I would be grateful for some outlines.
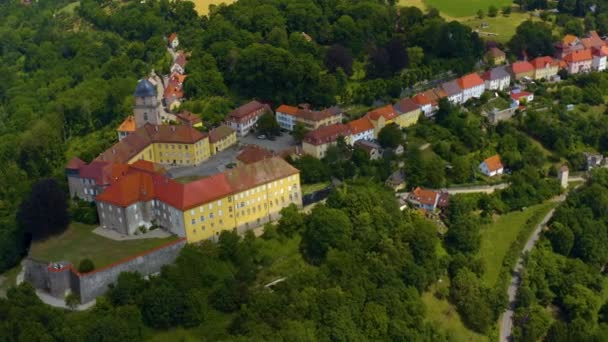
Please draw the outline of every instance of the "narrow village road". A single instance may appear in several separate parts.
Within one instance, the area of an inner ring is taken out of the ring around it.
[[[532,234],[527,241],[521,253],[513,270],[511,280],[508,289],[508,305],[506,310],[502,316],[500,326],[500,342],[506,342],[511,341],[516,296],[521,282],[521,273],[524,267],[523,262],[523,256],[531,250],[540,237],[540,233],[552,217],[556,209],[553,209],[548,212],[540,223],[536,227]],[[567,194],[555,197],[554,201],[559,203],[563,202],[567,198]],[[578,181],[578,179],[571,179],[568,181]]]

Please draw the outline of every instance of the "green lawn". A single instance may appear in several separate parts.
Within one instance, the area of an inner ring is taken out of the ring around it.
[[[301,187],[303,196],[304,195],[305,195],[321,190],[325,188],[329,185],[329,182],[322,182],[321,183],[307,184],[303,184]]]
[[[499,10],[503,7],[514,3],[510,0],[424,0],[426,5],[432,7],[437,8],[440,12],[452,17],[462,17],[475,15],[480,8],[486,13],[490,5],[495,5]]]
[[[439,283],[433,286],[426,292],[422,294],[422,300],[426,307],[426,316],[428,321],[446,332],[449,337],[450,341],[468,341],[473,342],[480,341],[490,341],[487,337],[472,331],[465,327],[460,318],[454,306],[445,299],[438,299],[434,294],[437,290],[441,288],[446,291],[449,285],[447,279],[444,279],[442,283]]]
[[[79,4],[79,1],[75,1],[77,2],[73,2],[65,6],[59,10],[59,13],[64,13],[73,14],[77,6],[78,8]]]
[[[176,236],[162,239],[154,238],[136,240],[118,241],[108,239],[93,233],[94,226],[77,223],[72,223],[68,229],[63,234],[53,237],[41,242],[37,242],[32,244],[29,254],[32,258],[44,261],[71,261],[76,267],[82,259],[87,258],[92,260],[96,268],[99,268],[128,257],[154,248],[176,240]]]
[[[523,211],[515,211],[501,216],[493,223],[483,227],[481,233],[481,246],[479,254],[485,266],[485,270],[482,279],[486,285],[492,287],[496,282],[502,266],[503,260],[512,242],[516,239],[519,232],[525,225],[528,220],[538,213],[542,213],[538,221],[557,204],[554,202],[548,202],[541,204],[529,207]],[[534,222],[535,225],[539,222]]]
[[[505,43],[510,40],[515,33],[518,26],[523,22],[531,18],[534,20],[541,20],[536,17],[531,17],[529,13],[514,12],[510,14],[510,16],[506,17],[501,14],[492,18],[487,16],[482,19],[478,19],[477,17],[468,18],[461,20],[462,23],[474,29],[479,29],[481,37]],[[481,23],[489,24],[489,27],[480,28]],[[494,33],[497,35],[487,35],[487,33]]]

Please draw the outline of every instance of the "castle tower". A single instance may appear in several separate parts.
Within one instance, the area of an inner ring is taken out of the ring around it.
[[[568,186],[569,170],[567,166],[565,165],[563,165],[560,169],[558,175],[558,179],[562,188],[567,188]]]
[[[157,98],[157,91],[155,86],[148,79],[143,79],[138,82],[134,95],[135,99],[134,114],[137,129],[148,123],[155,125],[161,125],[161,112],[160,107],[161,105]]]

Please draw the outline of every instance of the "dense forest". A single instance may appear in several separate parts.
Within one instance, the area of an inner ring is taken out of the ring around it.
[[[447,338],[436,328],[424,322],[425,308],[420,298],[420,292],[441,275],[444,263],[437,253],[439,241],[433,224],[417,214],[400,212],[390,192],[372,183],[347,184],[331,193],[326,205],[319,205],[308,215],[302,214],[294,206],[283,209],[283,216],[276,226],[267,226],[263,236],[257,239],[251,233],[242,238],[231,232],[223,232],[218,242],[186,246],[175,265],[165,267],[159,276],[146,281],[136,274],[123,273],[105,298],[100,298],[92,311],[77,313],[65,313],[42,304],[27,284],[9,290],[7,300],[0,299],[0,335],[10,340],[56,340],[141,341],[151,328],[164,329],[180,326],[193,327],[207,323],[214,332],[203,332],[203,337],[215,340],[220,339],[290,341],[343,340],[426,340],[441,341]],[[305,264],[288,270],[285,280],[270,287],[261,286],[260,273],[272,260],[268,254],[269,247],[295,242],[299,242],[299,253]],[[218,324],[228,319],[223,330]]]
[[[515,332],[517,340],[526,341],[536,341],[540,338],[550,341],[603,341],[608,335],[608,303],[607,296],[608,288],[606,280],[602,275],[608,259],[608,229],[606,225],[607,218],[608,199],[605,199],[608,188],[608,169],[595,170],[589,183],[568,197],[567,201],[559,207],[539,243],[527,259],[521,288],[518,294],[515,322],[517,328]]]

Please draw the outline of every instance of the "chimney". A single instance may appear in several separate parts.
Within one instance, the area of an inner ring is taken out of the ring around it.
[[[112,150],[113,155],[114,154],[116,154],[116,150],[114,147]]]

